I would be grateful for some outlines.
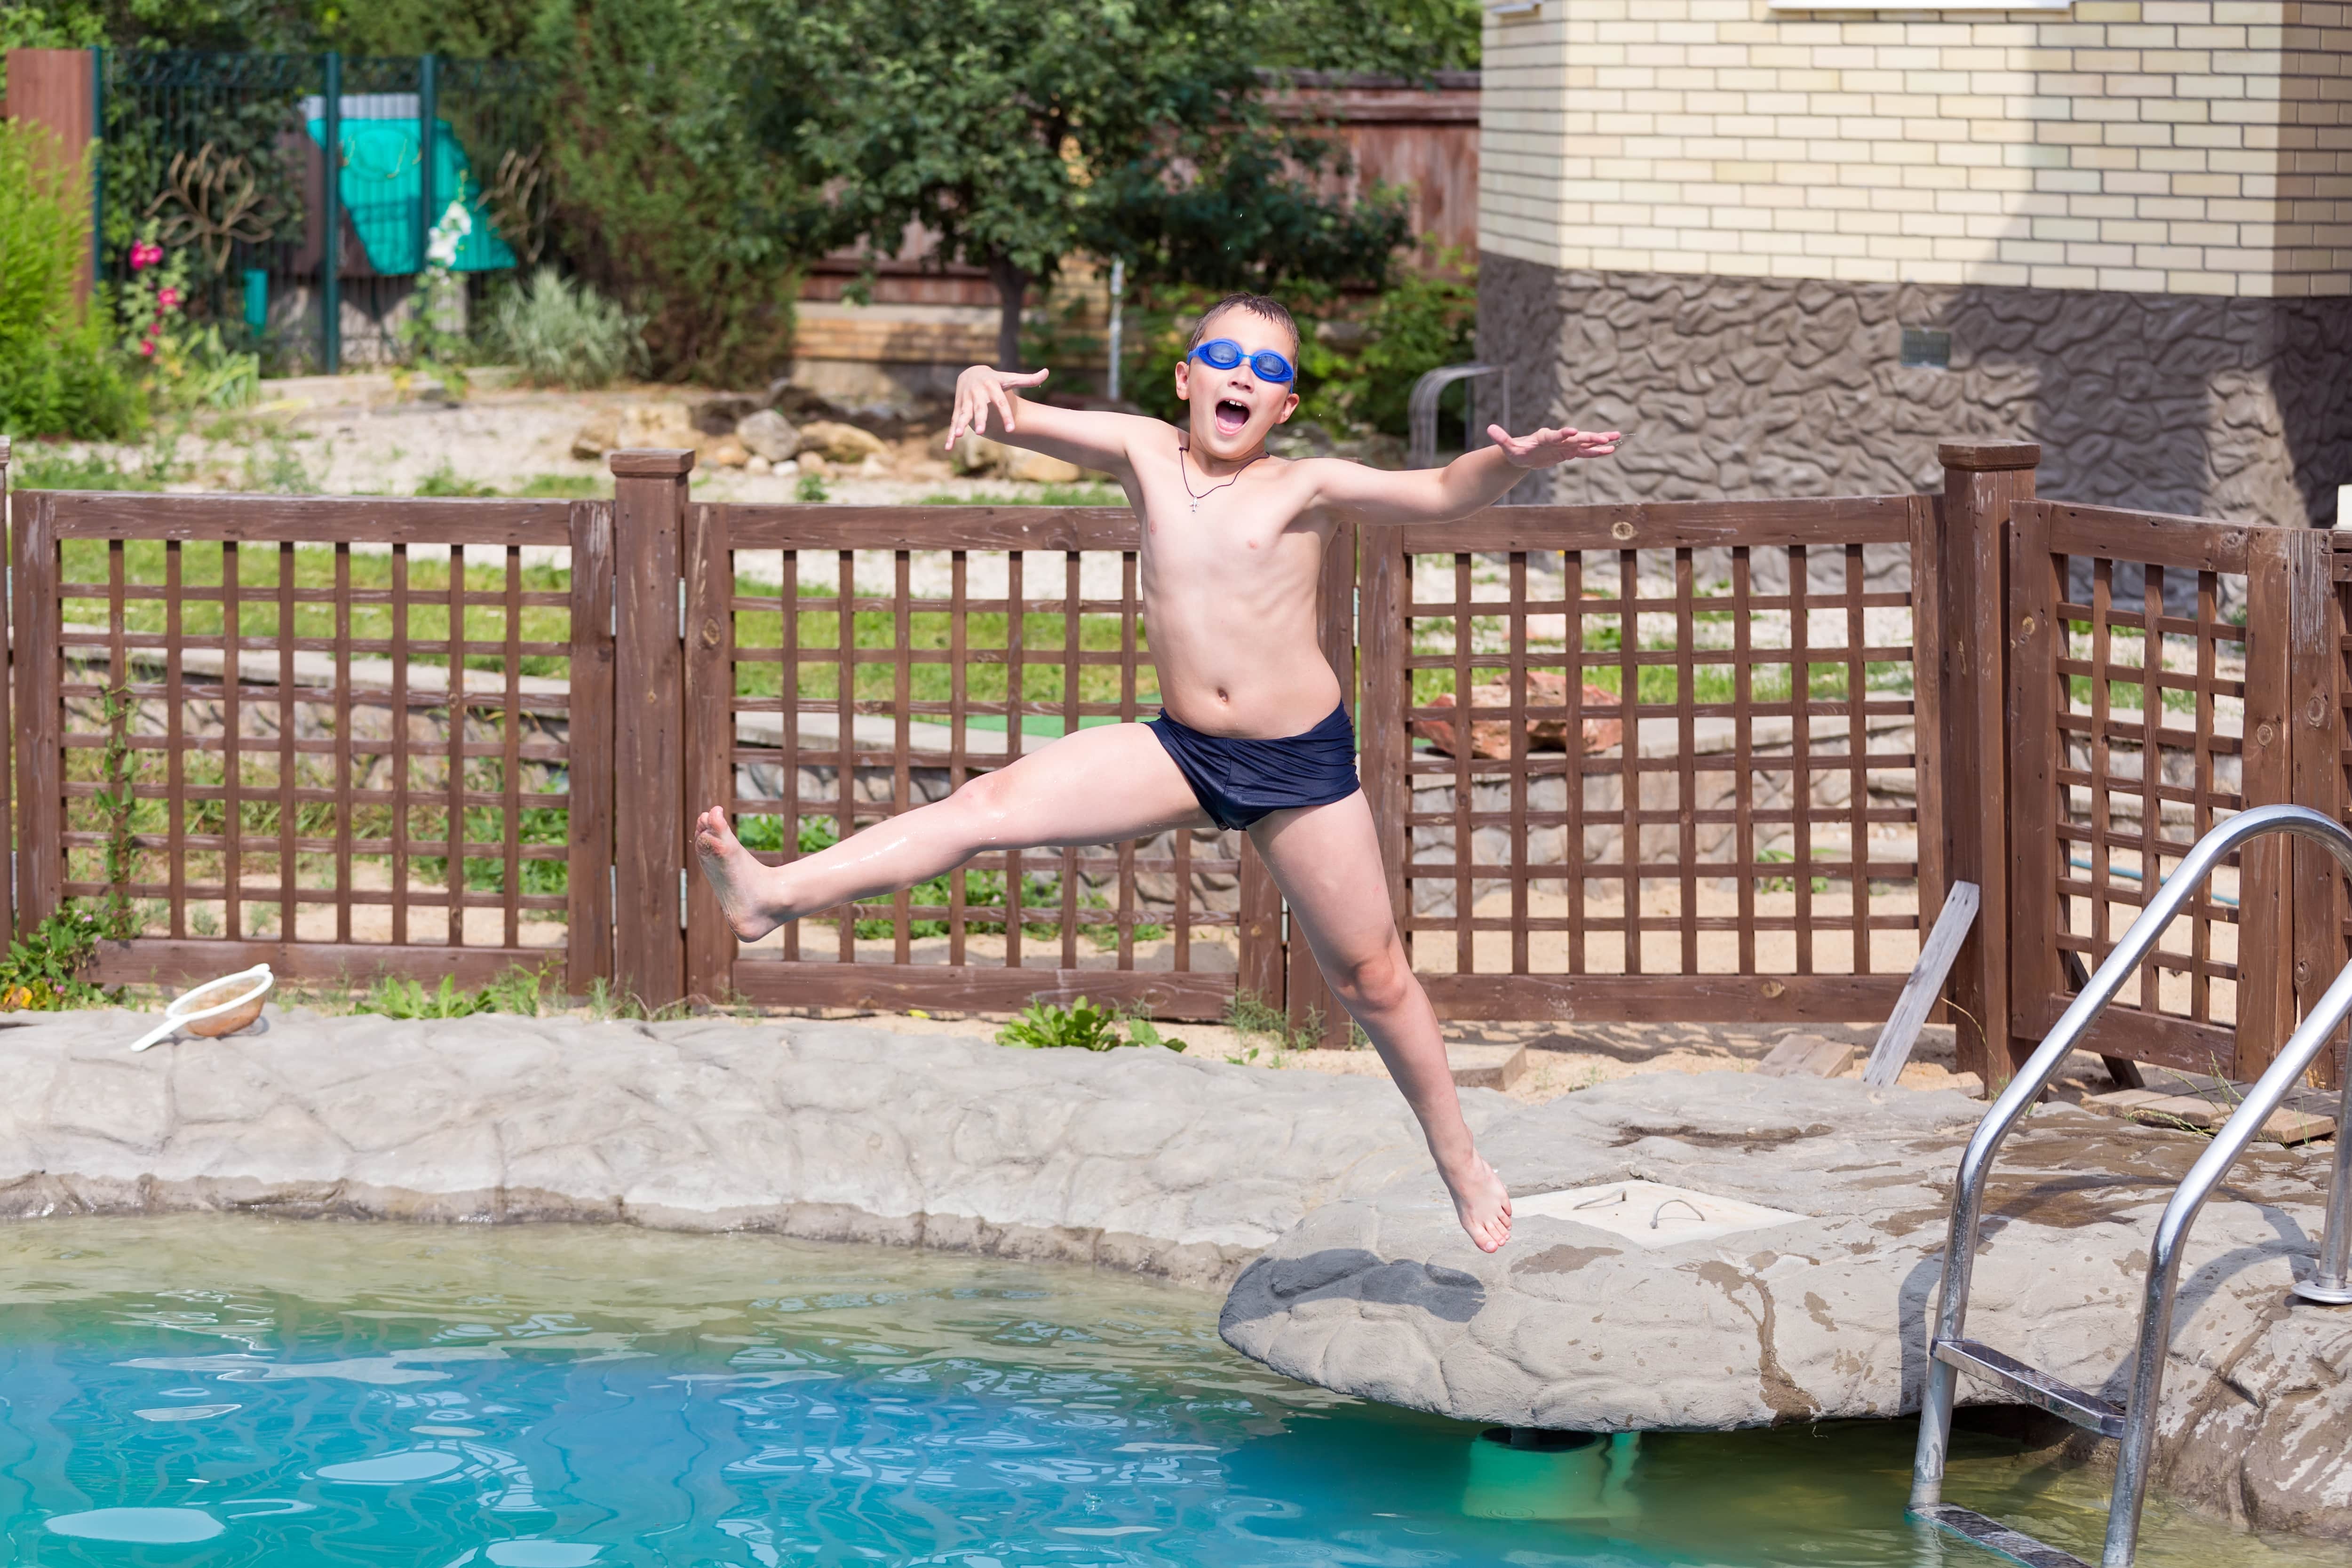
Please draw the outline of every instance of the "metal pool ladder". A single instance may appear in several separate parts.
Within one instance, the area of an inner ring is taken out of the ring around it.
[[[2259,836],[2278,833],[2316,841],[2352,873],[2352,833],[2318,811],[2277,805],[2248,810],[2205,835],[2189,852],[1982,1119],[1962,1155],[1954,1196],[1937,1315],[1930,1343],[1910,1502],[1911,1513],[2032,1568],[2085,1568],[2077,1559],[1980,1514],[1940,1500],[1958,1376],[1963,1372],[2084,1428],[2121,1441],[2101,1568],[2131,1568],[2153,1450],[2158,1407],[2181,1255],[2189,1228],[2208,1197],[2352,1011],[2352,963],[2342,970],[2179,1184],[2163,1213],[2152,1242],[2128,1398],[2121,1407],[1963,1334],[1986,1181],[1997,1149],[2175,915],[2230,853]],[[2293,1286],[2296,1296],[2330,1305],[2352,1302],[2352,1071],[2346,1072],[2323,1249],[2315,1276]]]

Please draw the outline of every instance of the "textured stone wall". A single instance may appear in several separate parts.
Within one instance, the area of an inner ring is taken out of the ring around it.
[[[1628,435],[1618,457],[1530,482],[1526,499],[1563,502],[1873,493],[1937,486],[1937,441],[1954,436],[2027,437],[2044,445],[2040,492],[2067,499],[2286,525],[2334,522],[2336,485],[2352,480],[2352,299],[2263,300],[2016,288],[1889,285],[1559,269],[1492,254],[1481,265],[1480,356],[1511,366],[1514,420],[1618,427]],[[1949,370],[1900,365],[1903,327],[1942,328],[1952,334]]]

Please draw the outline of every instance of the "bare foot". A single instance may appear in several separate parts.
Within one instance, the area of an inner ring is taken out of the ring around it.
[[[1512,1213],[1507,1187],[1490,1165],[1474,1152],[1465,1169],[1452,1173],[1440,1166],[1440,1173],[1448,1187],[1462,1226],[1480,1250],[1493,1254],[1509,1240]]]
[[[783,911],[772,910],[758,898],[753,886],[768,871],[734,836],[724,809],[713,806],[696,819],[695,845],[701,866],[720,902],[729,926],[740,941],[755,941],[782,923]]]

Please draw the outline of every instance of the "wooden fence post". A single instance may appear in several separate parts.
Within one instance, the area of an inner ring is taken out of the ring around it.
[[[1358,710],[1357,634],[1357,597],[1359,575],[1355,525],[1344,521],[1337,524],[1325,550],[1318,586],[1318,630],[1322,651],[1339,680],[1342,705]],[[1320,1019],[1318,1046],[1343,1049],[1349,1042],[1351,1020],[1328,986],[1302,934],[1287,933],[1286,942],[1286,1011],[1295,1029],[1304,1028],[1311,1019]]]
[[[566,987],[572,995],[585,994],[595,981],[614,978],[614,509],[609,503],[583,501],[570,509],[572,587],[568,725],[569,769]]]
[[[1946,732],[1943,757],[1947,878],[1975,882],[1982,891],[1979,917],[1954,967],[1949,995],[1954,1007],[1959,1069],[1979,1073],[1990,1090],[2011,1078],[2017,1059],[2011,1022],[2010,925],[2012,897],[2053,900],[2054,887],[2011,889],[2007,829],[2007,556],[2003,534],[2012,502],[2033,499],[2040,447],[2026,442],[1960,441],[1938,447],[1946,479],[1938,510],[1943,639],[1941,670]]]
[[[2290,616],[2289,681],[2292,710],[2294,800],[2343,821],[2347,803],[2344,796],[2345,694],[2338,690],[2344,617],[2334,574],[2336,535],[2326,530],[2295,530],[2290,542]],[[2346,962],[2344,879],[2327,852],[2298,839],[2294,847],[2294,984],[2300,1012],[2306,1012]],[[2339,1053],[2331,1049],[2315,1063],[2313,1077],[2325,1088],[2341,1083]]]
[[[0,934],[16,931],[16,897],[14,861],[16,851],[13,743],[0,740],[0,850],[5,850],[8,859],[0,865]],[[0,658],[10,667],[7,673],[0,676],[0,737],[14,736],[12,691],[15,641],[13,620],[5,595],[0,595]],[[0,528],[5,528],[9,514],[9,471],[12,444],[7,437],[0,434]]]
[[[2294,610],[2289,530],[2262,529],[2251,531],[2247,562],[2247,626],[2242,752],[2243,802],[2250,807],[2295,799],[2290,682]],[[2223,1074],[2242,1079],[2258,1076],[2293,1028],[2295,1012],[2294,973],[2295,952],[2290,845],[2273,836],[2247,845],[2240,851],[2235,1051]]]
[[[690,820],[684,796],[685,719],[681,627],[681,547],[688,475],[696,457],[690,449],[614,451],[607,460],[614,477],[614,740],[615,984],[622,994],[653,1008],[675,1004],[685,997],[685,895]]]
[[[686,592],[684,687],[686,710],[685,808],[689,825],[696,815],[714,804],[732,814],[735,798],[733,692],[732,560],[725,523],[712,507],[698,505],[687,509],[684,567]],[[737,943],[707,878],[693,869],[689,844],[687,907],[686,988],[688,997],[710,1004],[730,996]]]

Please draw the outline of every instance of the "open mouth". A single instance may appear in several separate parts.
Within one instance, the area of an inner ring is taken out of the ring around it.
[[[1229,437],[1238,434],[1248,422],[1250,411],[1245,405],[1232,399],[1218,400],[1213,412],[1215,423],[1220,435]]]

